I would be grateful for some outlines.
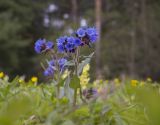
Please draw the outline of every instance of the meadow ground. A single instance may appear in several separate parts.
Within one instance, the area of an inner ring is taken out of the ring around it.
[[[160,100],[160,88],[158,83],[153,83],[150,78],[145,81],[129,80],[121,81],[117,79],[111,81],[105,80],[106,81],[101,80],[97,81],[89,85],[97,91],[97,92],[93,94],[87,95],[85,99],[87,103],[83,103],[78,97],[77,103],[74,107],[69,99],[65,96],[58,98],[55,97],[55,91],[54,87],[51,82],[50,84],[44,83],[37,85],[38,79],[34,76],[30,81],[26,82],[20,77],[16,77],[15,79],[8,83],[9,77],[1,75],[0,84],[0,125],[160,125],[159,113],[160,115],[160,106],[159,108]],[[87,77],[83,78],[88,75],[84,72],[82,76],[82,84],[84,90],[88,84],[84,84],[88,81]]]

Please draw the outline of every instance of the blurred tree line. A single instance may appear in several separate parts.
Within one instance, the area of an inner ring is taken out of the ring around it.
[[[107,78],[118,77],[124,74],[128,76],[144,78],[150,76],[156,79],[160,78],[160,60],[159,56],[160,50],[160,9],[160,0],[86,0],[67,0],[26,0],[1,0],[0,5],[0,70],[7,72],[9,75],[14,76],[15,74],[31,76],[32,75],[41,75],[42,70],[39,62],[40,62],[42,57],[34,53],[34,42],[39,38],[45,38],[53,41],[62,34],[66,35],[71,33],[80,26],[97,26],[101,34],[100,41],[96,45],[96,55],[93,60],[91,66],[91,75],[93,79],[98,75],[92,71],[96,71],[103,78]],[[89,50],[86,46],[83,51],[87,53],[94,49]]]

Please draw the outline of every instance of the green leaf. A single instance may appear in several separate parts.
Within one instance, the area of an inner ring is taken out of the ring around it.
[[[88,56],[82,56],[85,58],[92,58],[94,54],[94,52],[92,53]]]
[[[69,61],[68,61],[63,65],[68,66],[74,66],[75,64],[73,60]]]
[[[64,86],[64,81],[65,83],[66,78],[62,79],[61,78],[58,84],[58,86]]]
[[[79,76],[82,72],[85,65],[89,64],[89,63],[91,59],[94,54],[94,52],[92,53],[88,56],[86,56],[86,58],[79,64],[78,69],[78,74]]]
[[[61,125],[74,125],[74,123],[72,121],[68,120],[66,121]]]
[[[65,81],[64,86],[65,93],[66,97],[71,101],[69,102],[73,102],[73,96],[74,92],[73,89],[71,89],[69,85],[70,81],[70,76],[69,74]]]
[[[80,78],[79,80],[78,76],[74,75],[71,80],[70,83],[70,87],[74,89],[75,90],[78,88],[80,88]]]

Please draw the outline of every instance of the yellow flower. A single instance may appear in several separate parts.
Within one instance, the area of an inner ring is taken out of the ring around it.
[[[24,82],[24,80],[20,78],[18,81],[20,84]]]
[[[135,100],[135,95],[132,95],[131,98],[131,100]]]
[[[147,82],[152,82],[152,80],[149,76],[147,79]]]
[[[31,80],[33,83],[37,83],[38,82],[38,78],[34,76],[31,78]]]
[[[68,76],[69,72],[68,70],[65,70],[64,74],[63,72],[62,78],[66,78]]]
[[[82,107],[78,109],[74,112],[75,116],[79,118],[80,117],[85,118],[90,116],[90,112],[88,107]]]
[[[117,78],[115,78],[114,81],[116,83],[120,83],[120,80]]]
[[[144,80],[143,82],[142,80],[140,83],[140,86],[144,86],[145,84]]]
[[[83,89],[87,87],[87,85],[89,82],[90,78],[89,77],[89,72],[88,74],[90,67],[90,65],[88,63],[83,69],[82,73],[80,77],[80,83]]]
[[[131,86],[136,87],[138,85],[138,81],[136,80],[131,80]]]
[[[118,86],[120,85],[120,80],[117,78],[115,78],[114,81],[115,85]]]
[[[4,77],[4,73],[2,72],[0,72],[0,78],[3,78]]]
[[[105,83],[108,84],[110,82],[107,80],[105,80]]]

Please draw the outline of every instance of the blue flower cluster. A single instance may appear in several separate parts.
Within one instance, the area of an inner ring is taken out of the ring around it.
[[[75,32],[75,36],[62,36],[60,37],[56,40],[57,44],[57,49],[59,53],[74,53],[77,48],[77,47],[85,45],[89,45],[90,47],[90,43],[94,43],[97,39],[98,35],[97,30],[94,28],[88,27],[90,28],[85,27],[81,27]],[[49,41],[47,41],[44,39],[40,39],[36,41],[35,46],[35,51],[38,53],[48,52],[48,51],[52,50],[54,46],[53,42]],[[53,60],[49,62],[49,64],[48,68],[44,71],[44,75],[46,76],[50,76],[54,74],[54,72],[56,69],[55,65],[55,61]],[[62,70],[63,72],[65,62],[67,61],[67,60],[63,58],[58,60],[58,64],[61,72]]]
[[[47,67],[45,71],[44,72],[45,77],[46,76],[50,76],[54,75],[54,71],[58,69],[56,69],[56,64],[55,60],[50,60],[52,61],[49,61],[48,65],[48,69]],[[62,59],[58,59],[57,64],[60,71],[60,72],[64,71],[65,65],[65,63],[68,61],[64,58],[60,58]]]
[[[54,46],[53,42],[49,41],[47,43],[45,39],[40,39],[36,41],[35,46],[35,51],[38,53],[47,52],[45,51],[51,50]]]
[[[81,38],[81,40],[83,43],[88,45],[91,41],[91,43],[97,42],[96,41],[98,37],[98,33],[96,29],[94,28],[89,28],[83,27],[85,28],[80,28],[76,31],[76,35],[80,40]]]
[[[74,53],[76,48],[76,47],[80,46],[82,42],[81,41],[80,39],[75,37],[69,36],[70,37],[65,36],[61,36],[63,37],[59,37],[56,41],[57,41],[57,46],[58,50],[60,53],[67,52]]]

